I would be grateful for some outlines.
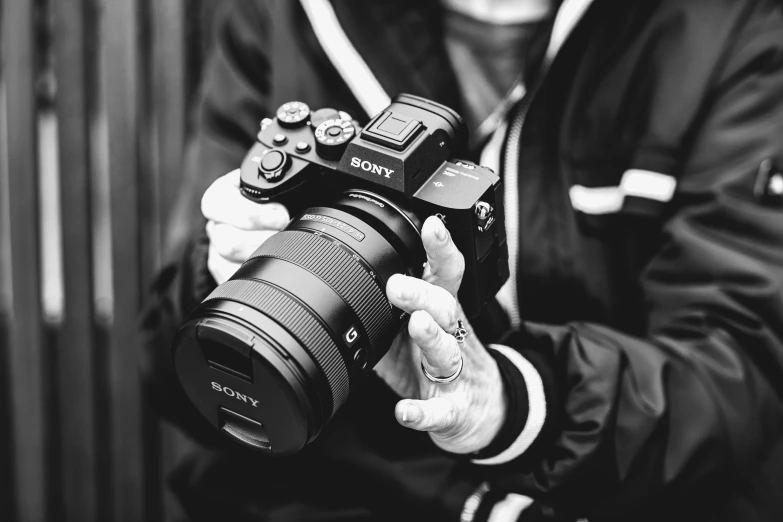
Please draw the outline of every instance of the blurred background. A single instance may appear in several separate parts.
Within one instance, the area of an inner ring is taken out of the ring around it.
[[[138,371],[141,362],[137,318],[151,280],[163,261],[162,230],[182,173],[180,162],[188,130],[188,107],[198,81],[200,65],[210,41],[209,20],[217,0],[0,0],[0,518],[3,522],[169,520],[177,508],[165,493],[164,475],[182,442],[145,409]]]

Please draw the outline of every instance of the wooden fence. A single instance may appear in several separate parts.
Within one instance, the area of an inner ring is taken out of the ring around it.
[[[161,262],[161,229],[178,183],[187,122],[186,111],[202,50],[196,2],[184,0],[0,0],[0,319],[0,521],[146,521],[167,519],[162,482],[171,438],[144,407],[137,369],[140,352],[136,318],[150,281]]]

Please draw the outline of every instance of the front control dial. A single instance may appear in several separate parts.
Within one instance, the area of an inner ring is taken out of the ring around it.
[[[287,128],[295,128],[304,125],[307,121],[310,114],[310,109],[308,105],[302,102],[294,101],[283,104],[277,109],[277,119],[281,126]]]
[[[340,119],[331,119],[319,124],[315,131],[316,145],[316,152],[321,156],[328,159],[339,159],[346,148],[348,143],[355,135],[355,129],[351,121]]]

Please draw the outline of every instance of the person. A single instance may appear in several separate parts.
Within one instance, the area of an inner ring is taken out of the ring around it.
[[[175,470],[171,483],[192,520],[577,520],[783,520],[783,513],[783,145],[783,4],[774,0],[538,1],[471,0],[285,1],[224,1],[215,19],[216,44],[205,69],[185,181],[171,230],[171,242],[193,236],[173,265],[160,274],[145,325],[155,361],[148,380],[161,412],[206,445]],[[291,216],[279,203],[255,204],[240,197],[236,169],[255,136],[259,121],[289,99],[345,111],[364,124],[398,91],[430,98],[464,114],[472,133],[472,148],[463,153],[503,175],[511,279],[497,296],[502,315],[468,324],[456,299],[464,262],[438,218],[427,218],[421,232],[428,259],[422,280],[396,274],[386,283],[389,301],[410,314],[410,321],[363,391],[350,401],[315,444],[290,459],[264,459],[224,441],[199,419],[168,373],[166,344],[185,315]],[[451,383],[432,382],[432,377],[455,377]],[[465,339],[452,335],[464,326]]]

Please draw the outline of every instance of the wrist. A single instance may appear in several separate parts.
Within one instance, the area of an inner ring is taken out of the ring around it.
[[[497,426],[493,439],[481,450],[471,456],[475,464],[501,464],[511,461],[523,454],[532,444],[540,433],[546,420],[547,406],[543,383],[541,377],[535,367],[517,351],[502,345],[491,345],[489,352],[496,361],[503,390],[504,415],[502,421],[494,425]]]
[[[503,377],[496,358],[492,355],[489,362],[491,366],[491,377],[488,381],[488,387],[487,400],[481,409],[482,413],[480,421],[477,425],[480,433],[476,447],[481,449],[473,454],[478,455],[492,444],[507,424],[510,415],[509,398],[506,381]]]

